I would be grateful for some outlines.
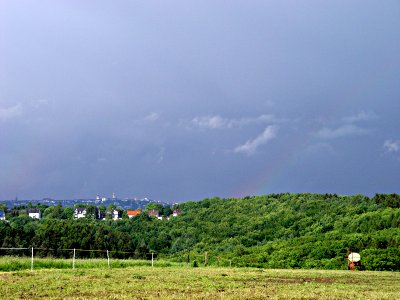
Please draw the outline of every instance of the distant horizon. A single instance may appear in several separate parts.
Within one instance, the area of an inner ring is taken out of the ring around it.
[[[192,201],[201,201],[207,199],[217,198],[224,199],[236,198],[238,199],[247,197],[251,197],[266,196],[276,194],[307,194],[324,195],[326,194],[331,195],[344,196],[349,196],[362,195],[371,198],[378,194],[400,194],[395,192],[390,193],[374,193],[373,195],[369,195],[362,193],[347,194],[331,193],[327,192],[327,193],[300,192],[279,192],[277,193],[269,193],[254,195],[248,195],[240,197],[222,197],[218,196],[208,197],[197,199],[185,200],[180,202],[163,200],[146,197],[115,197],[117,198],[108,197],[104,200],[100,199],[96,199],[96,197],[76,197],[66,198],[68,197],[58,198],[47,197],[39,198],[19,198],[21,197],[16,198],[0,199],[0,201],[27,201],[32,200],[36,201],[47,200],[59,201],[66,200],[91,200],[98,201],[121,200],[136,200],[141,201],[145,200],[154,202],[177,203]]]
[[[39,198],[24,198],[17,197],[13,198],[10,198],[0,199],[0,201],[19,201],[36,200],[34,201],[47,200],[59,201],[62,200],[92,200],[99,201],[120,200],[140,200],[153,201],[157,202],[162,200],[157,200],[146,197],[141,198],[135,197],[129,198],[131,197],[115,197],[117,198],[108,197],[104,199],[96,199],[96,197],[84,197],[58,198],[47,197]]]

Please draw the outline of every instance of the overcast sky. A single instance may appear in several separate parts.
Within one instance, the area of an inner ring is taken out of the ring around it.
[[[235,197],[285,192],[301,192],[351,194],[400,193],[400,4],[399,0],[363,1],[266,1],[80,1],[28,1],[0,0],[0,199],[83,198],[102,196],[134,197],[176,202],[214,197]]]

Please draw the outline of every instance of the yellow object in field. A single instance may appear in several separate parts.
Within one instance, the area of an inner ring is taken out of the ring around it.
[[[356,262],[360,261],[360,254],[358,253],[352,252],[354,253],[350,253],[348,257],[348,260],[351,262]]]

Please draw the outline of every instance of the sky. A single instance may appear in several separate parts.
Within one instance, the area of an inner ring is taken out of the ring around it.
[[[152,1],[0,0],[0,199],[40,199],[48,197],[56,199],[110,197],[114,191],[118,197],[143,198],[172,202],[289,192],[352,194],[400,193],[400,2],[396,0],[272,1]]]

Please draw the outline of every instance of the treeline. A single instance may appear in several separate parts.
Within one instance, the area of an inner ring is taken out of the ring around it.
[[[115,251],[114,256],[123,258],[128,257],[145,258],[148,252],[156,252],[160,256],[176,260],[196,260],[201,264],[207,262],[211,264],[276,268],[299,268],[342,269],[346,268],[346,257],[350,251],[360,252],[366,270],[400,270],[400,196],[396,194],[378,194],[371,198],[362,195],[340,196],[333,194],[294,194],[285,193],[232,199],[212,198],[197,202],[185,202],[173,208],[183,211],[178,217],[161,220],[141,214],[131,219],[111,220],[73,219],[70,211],[67,215],[64,208],[58,207],[58,212],[52,212],[40,220],[33,220],[25,215],[14,216],[7,221],[0,222],[0,247],[29,247],[42,248],[40,254],[44,256],[65,257],[71,255],[61,249],[104,249]],[[94,252],[82,252],[81,256],[91,257],[101,255]],[[10,254],[11,250],[2,250],[2,254]]]

